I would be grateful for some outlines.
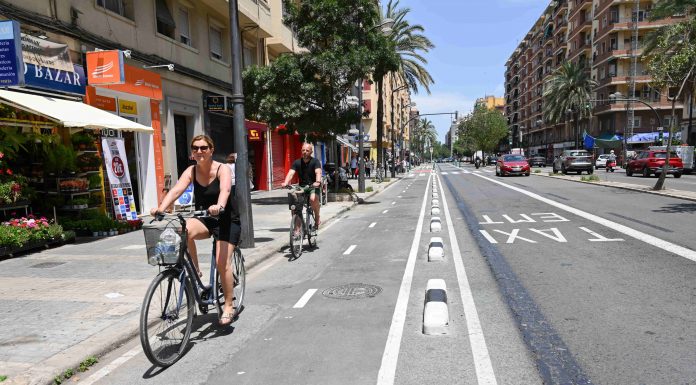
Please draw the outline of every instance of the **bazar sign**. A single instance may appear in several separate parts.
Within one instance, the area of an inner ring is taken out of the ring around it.
[[[124,58],[123,52],[119,50],[111,50],[107,51],[94,51],[86,53],[86,58],[88,73],[88,83],[91,85],[120,84],[125,83]]]
[[[23,62],[21,53],[22,51],[19,28],[19,23],[15,21],[8,20],[4,21],[0,21],[0,86],[20,86],[24,84],[24,77]]]
[[[25,63],[29,63],[39,67],[46,67],[67,72],[73,71],[73,65],[70,58],[68,45],[45,40],[26,34],[22,34],[21,37],[23,59]]]
[[[24,76],[26,85],[32,87],[59,91],[76,94],[85,95],[85,79],[84,68],[80,65],[73,65],[73,71],[64,71],[60,69],[39,66],[28,63],[25,65]]]

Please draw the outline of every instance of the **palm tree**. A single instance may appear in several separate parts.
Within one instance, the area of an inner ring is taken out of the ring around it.
[[[420,157],[423,158],[426,147],[426,143],[429,147],[430,146],[437,141],[437,134],[435,130],[435,126],[433,124],[429,119],[425,118],[421,118],[417,125],[417,132],[414,136],[414,146],[418,149]]]
[[[386,72],[392,72],[406,84],[414,93],[418,93],[420,85],[430,94],[430,85],[434,82],[431,76],[424,66],[428,62],[421,53],[426,53],[434,46],[428,38],[423,35],[424,29],[421,25],[412,25],[405,19],[411,8],[399,8],[399,0],[390,0],[382,16],[382,20],[389,19],[395,20],[389,38],[396,55],[396,68]],[[384,97],[383,82],[385,73],[376,72],[375,77],[378,93],[377,122],[377,162],[379,166],[383,165],[382,139],[384,128],[383,118],[384,114]]]
[[[577,124],[579,119],[591,117],[591,93],[593,88],[597,86],[597,82],[591,79],[587,70],[584,66],[570,62],[565,62],[562,66],[558,68],[550,78],[545,82],[543,94],[544,101],[543,110],[544,116],[547,121],[555,123],[560,123],[566,114],[571,113],[575,114],[576,120],[576,132],[575,139],[577,148],[578,142]]]

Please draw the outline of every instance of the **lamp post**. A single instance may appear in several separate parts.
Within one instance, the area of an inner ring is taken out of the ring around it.
[[[395,155],[396,157],[395,148],[396,140],[395,136],[396,136],[394,124],[394,93],[409,87],[406,85],[402,85],[391,90],[391,131],[391,139],[392,145],[391,154],[392,164],[391,173],[391,177],[394,178],[396,173],[396,160]]]
[[[526,128],[524,124],[522,124],[518,126],[519,132],[519,137],[520,147],[522,147],[523,141],[523,136],[522,131]],[[529,145],[527,145],[527,156],[529,156]],[[529,142],[529,138],[527,138],[527,143]]]
[[[241,242],[240,247],[251,248],[255,247],[253,220],[250,193],[250,184],[248,180],[248,154],[244,112],[244,98],[242,84],[242,52],[238,13],[238,0],[229,0],[229,6],[232,70],[232,94],[231,99],[233,106],[233,129],[234,147],[237,154],[236,171],[237,180],[235,194],[239,211],[241,226]]]
[[[358,97],[359,103],[358,108],[360,112],[360,121],[358,125],[359,134],[358,145],[359,156],[358,163],[359,167],[358,178],[358,192],[363,193],[365,192],[365,174],[364,151],[364,137],[363,114],[363,79],[358,79]],[[394,20],[390,18],[384,18],[381,23],[369,29],[371,31],[377,28],[380,28],[382,33],[386,35],[391,34]]]

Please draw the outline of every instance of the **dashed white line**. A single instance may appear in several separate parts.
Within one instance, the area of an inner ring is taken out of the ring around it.
[[[351,252],[358,246],[356,245],[351,245],[343,254],[343,255],[347,255],[351,254]]]
[[[308,289],[305,293],[298,301],[293,307],[294,308],[303,308],[318,289]]]
[[[128,250],[143,249],[147,246],[145,245],[131,245],[120,248],[123,250]]]
[[[383,211],[382,214],[386,214],[388,211],[388,209],[387,209]]]
[[[395,205],[396,203],[396,201],[394,201],[390,204]]]
[[[368,227],[370,228],[373,228],[376,224],[376,222],[371,223]]]

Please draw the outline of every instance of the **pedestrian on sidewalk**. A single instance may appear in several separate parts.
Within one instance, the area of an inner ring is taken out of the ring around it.
[[[231,176],[231,192],[232,196],[235,196],[236,170],[236,153],[230,153],[226,158],[226,164],[230,170]]]
[[[212,234],[216,236],[216,263],[221,279],[225,301],[219,323],[224,326],[229,325],[235,317],[238,310],[233,308],[233,294],[232,255],[239,242],[241,233],[241,226],[236,202],[231,193],[231,175],[230,168],[223,164],[213,160],[214,144],[211,138],[205,135],[198,135],[191,140],[191,150],[196,164],[187,168],[182,174],[177,183],[165,197],[159,207],[150,211],[152,216],[164,213],[165,209],[183,194],[188,186],[192,183],[194,188],[193,194],[197,210],[207,210],[211,217],[203,218],[190,218],[186,219],[188,249],[195,268],[202,275],[199,265],[195,241],[209,238]]]
[[[367,157],[365,157],[365,169],[366,177],[369,178],[370,178],[371,172],[371,170],[373,166],[373,161]]]
[[[350,162],[351,178],[356,178],[357,176],[357,172],[356,172],[358,165],[357,156],[353,154]]]

